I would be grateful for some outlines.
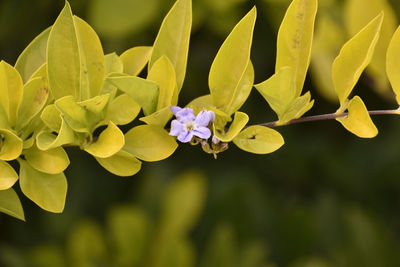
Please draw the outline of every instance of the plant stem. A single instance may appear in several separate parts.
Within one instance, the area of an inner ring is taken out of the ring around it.
[[[349,114],[346,112],[338,114],[334,113],[318,115],[299,118],[300,119],[295,119],[287,122],[283,124],[278,121],[275,121],[266,123],[258,124],[260,126],[271,127],[275,127],[288,125],[306,122],[329,120],[346,117]],[[367,112],[371,115],[400,115],[400,110],[398,109],[394,109],[392,110],[378,110],[369,111]]]

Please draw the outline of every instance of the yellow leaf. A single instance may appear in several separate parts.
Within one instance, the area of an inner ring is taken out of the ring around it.
[[[125,145],[124,150],[130,153],[134,156],[142,160],[147,161],[159,161],[169,157],[175,151],[178,146],[176,142],[174,137],[170,136],[163,128],[156,126],[146,125],[142,125],[133,128],[125,134]]]
[[[176,75],[176,81],[178,88],[178,93],[182,87],[185,76],[186,70],[188,52],[190,35],[192,23],[192,0],[177,0],[164,19],[161,26],[153,46],[152,54],[149,62],[148,69],[150,70],[155,62],[162,56],[168,57],[174,67]]]
[[[247,114],[242,112],[236,112],[233,120],[227,132],[225,132],[225,129],[217,129],[213,123],[213,130],[214,134],[220,141],[225,142],[229,142],[233,140],[246,125],[249,120],[249,118]]]
[[[398,22],[394,11],[388,0],[370,0],[366,5],[364,0],[350,0],[345,2],[344,14],[346,27],[350,35],[354,35],[379,13],[382,10],[384,14],[384,18],[379,39],[376,45],[375,51],[371,61],[366,70],[374,81],[375,88],[378,92],[385,93],[389,93],[389,86],[385,71],[386,67],[385,58],[387,49],[392,36],[396,29]]]
[[[116,175],[125,177],[126,176],[131,176],[137,173],[141,168],[141,162],[129,153],[125,151],[121,150],[110,157],[106,158],[101,158],[95,157],[99,164],[107,170],[112,173]]]
[[[0,134],[2,137],[0,155],[0,160],[4,160],[9,161],[13,160],[19,157],[21,154],[23,147],[23,140],[18,137],[15,133],[10,130],[6,129],[0,129]]]
[[[61,120],[61,115],[60,111],[56,108],[55,104],[49,104],[51,105],[47,105],[43,110],[40,116],[42,120],[46,125],[49,128],[53,131],[56,132],[61,128],[62,118]]]
[[[14,126],[17,120],[17,114],[19,105],[22,97],[23,89],[23,83],[20,75],[16,69],[7,63],[1,60],[0,65],[0,103],[3,107],[8,116],[8,120],[12,127]]]
[[[63,172],[68,166],[70,162],[67,154],[62,147],[53,148],[45,151],[39,150],[36,146],[32,146],[32,147],[24,151],[24,155],[26,160],[32,167],[41,172],[52,174],[57,174]]]
[[[392,86],[392,88],[396,96],[397,103],[400,105],[400,77],[399,73],[400,65],[400,27],[398,27],[392,38],[387,51],[386,62],[386,67],[387,75],[389,79]]]
[[[383,13],[382,13],[376,17],[366,26],[343,46],[339,54],[334,61],[332,68],[332,75],[334,86],[342,108],[366,66],[368,65],[372,58],[375,46],[378,40],[383,18]]]
[[[347,109],[348,109],[348,115],[343,118],[337,118],[336,120],[340,122],[347,130],[358,136],[362,138],[371,138],[375,137],[378,133],[378,131],[371,119],[367,109],[364,104],[360,97],[356,96],[349,102]]]
[[[317,0],[293,0],[286,12],[278,33],[277,44],[276,73],[283,67],[288,66],[292,68],[294,75],[294,81],[296,89],[296,96],[300,96],[303,86],[310,61],[311,50],[314,30],[314,23],[318,4]]]
[[[255,85],[255,87],[259,92],[266,100],[275,113],[278,115],[278,118],[282,118],[282,117],[294,99],[296,94],[296,88],[293,79],[293,71],[291,67],[284,67],[279,69],[276,73],[267,80],[259,84]]]
[[[108,126],[104,131],[103,130],[96,141],[84,148],[85,151],[98,158],[106,158],[110,157],[120,151],[124,144],[124,135],[120,129],[111,121]]]
[[[278,149],[284,144],[284,140],[280,133],[272,129],[263,126],[259,126],[251,126],[245,129],[236,136],[233,140],[236,146],[243,150],[251,153],[260,154],[266,154],[274,152]]]
[[[164,127],[168,121],[172,118],[173,115],[170,109],[170,107],[165,107],[147,116],[143,117],[142,116],[139,120],[144,122],[149,125],[153,125],[158,126],[162,128],[164,128]]]
[[[123,64],[123,69],[124,73],[134,76],[137,76],[144,68],[150,59],[152,52],[152,47],[148,46],[138,46],[127,50],[120,55],[121,60]]]
[[[86,100],[98,95],[102,87],[105,74],[105,60],[103,51],[100,40],[95,31],[83,20],[76,16],[74,16],[74,22],[80,57],[80,100]]]
[[[77,100],[80,100],[81,93],[80,90],[80,74],[81,70],[80,65],[80,57],[78,43],[74,21],[71,9],[69,3],[66,1],[63,9],[56,20],[50,31],[47,47],[47,53],[48,75],[51,92],[55,99],[58,99],[64,96],[71,95]]]
[[[107,77],[106,80],[120,90],[126,93],[134,99],[142,108],[145,115],[148,115],[156,111],[157,104],[159,91],[158,85],[155,83],[138,77],[132,76],[124,76],[120,77]]]
[[[105,64],[106,72],[107,74],[115,72],[118,73],[122,73],[124,68],[123,63],[120,57],[114,52],[106,55],[105,56]]]
[[[24,212],[20,201],[18,197],[18,196],[14,190],[10,188],[11,189],[4,190],[0,190],[0,212],[2,212],[18,219],[25,221]]]
[[[12,166],[11,166],[6,162],[2,160],[0,160],[0,191],[8,189],[12,187],[18,179],[18,175],[15,171]]]
[[[213,103],[212,96],[210,95],[205,95],[196,98],[189,103],[186,107],[192,108],[193,109],[195,114],[199,113],[202,110],[211,110],[219,117],[224,118],[225,121],[231,121],[231,117],[229,115],[222,111],[216,108]]]
[[[64,173],[54,174],[48,174],[40,172],[31,167],[27,162],[23,160],[19,160],[20,166],[20,185],[21,189],[25,196],[26,196],[38,205],[38,206],[47,211],[57,213],[61,213],[64,209],[67,190],[67,181]]]
[[[251,48],[254,26],[256,18],[256,8],[254,7],[235,27],[226,39],[219,50],[212,64],[209,75],[209,86],[214,105],[218,108],[227,113],[231,110],[232,103],[235,102],[238,95],[248,96],[249,90],[247,86],[243,87],[241,85],[244,76],[251,76],[250,50]],[[248,83],[251,77],[249,77],[245,83]],[[245,92],[240,92],[241,89]],[[239,101],[243,103],[245,101]]]
[[[51,132],[47,131],[42,131],[36,136],[36,140],[38,148],[41,150],[46,150],[58,147],[67,144],[73,144],[77,141],[77,137],[76,137],[74,132],[71,128],[65,121],[66,120],[62,119],[60,128],[55,132],[59,133],[56,135]]]
[[[303,95],[297,98],[293,101],[279,120],[279,122],[283,124],[291,120],[299,118],[304,114],[311,109],[314,103],[314,100],[311,100],[311,96],[309,91]]]
[[[126,94],[122,94],[117,97],[109,104],[105,122],[111,121],[117,125],[123,125],[127,124],[131,122],[136,118],[139,113],[141,108],[140,105],[135,102],[132,97]]]
[[[47,44],[49,34],[51,28],[49,27],[41,33],[36,37],[34,39],[23,51],[18,58],[16,62],[15,67],[21,75],[22,79],[24,83],[28,81],[32,75],[38,69],[46,62],[46,58]]]

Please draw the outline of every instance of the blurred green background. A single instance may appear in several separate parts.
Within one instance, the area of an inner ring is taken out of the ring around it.
[[[381,134],[373,140],[364,140],[353,136],[334,121],[328,121],[288,126],[279,129],[285,138],[285,146],[273,154],[262,156],[247,154],[232,146],[215,160],[197,147],[182,144],[172,157],[161,162],[143,164],[142,172],[132,177],[124,178],[113,176],[100,167],[95,160],[77,149],[69,149],[71,164],[67,171],[69,186],[65,211],[61,214],[51,214],[43,211],[26,198],[22,198],[27,222],[22,222],[0,213],[0,266],[10,267],[29,266],[60,266],[241,267],[263,267],[278,266],[301,267],[358,266],[363,267],[400,266],[400,121],[397,116],[374,117]],[[208,93],[208,70],[220,45],[238,20],[255,4],[259,10],[251,56],[256,72],[256,84],[266,79],[274,73],[276,33],[289,0],[193,0],[194,19],[187,74],[179,105],[184,105],[197,96]],[[74,13],[88,21],[98,33],[103,43],[105,54],[115,51],[119,54],[134,46],[152,44],[163,17],[173,4],[174,0],[70,0]],[[21,51],[38,34],[53,23],[64,3],[60,0],[1,0],[0,5],[0,56],[12,65]],[[314,72],[307,78],[305,90],[310,90],[316,103],[309,114],[333,113],[338,105],[327,100],[321,84],[330,73],[318,74],[322,57],[317,57],[313,64]],[[376,93],[378,84],[374,77],[364,74],[356,88],[356,93],[362,96],[369,109],[395,108],[394,100],[384,94]],[[317,16],[316,32],[322,27],[320,21],[331,16],[344,43],[350,36],[345,26],[343,7],[347,0],[320,0],[320,10]],[[275,120],[273,113],[255,89],[242,110],[249,112],[252,124]],[[328,48],[316,44],[320,56],[329,52],[336,56],[338,47]],[[400,19],[400,2],[393,0],[390,5]],[[383,1],[365,0],[365,5]]]

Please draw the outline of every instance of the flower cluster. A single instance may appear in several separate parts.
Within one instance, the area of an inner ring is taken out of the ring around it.
[[[175,106],[171,106],[170,108],[176,119],[171,122],[171,129],[169,133],[172,136],[176,136],[179,141],[183,143],[190,142],[194,136],[198,137],[202,139],[207,139],[211,137],[211,132],[208,127],[215,119],[215,112],[211,111],[204,110],[198,113],[196,117],[194,114],[193,109],[189,108],[182,108]]]

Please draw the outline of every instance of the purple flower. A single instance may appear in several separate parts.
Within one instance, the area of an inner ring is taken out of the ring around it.
[[[194,136],[196,136],[202,139],[207,139],[211,136],[211,132],[208,125],[215,120],[215,115],[213,111],[208,111],[204,110],[199,112],[197,116],[194,115],[193,109],[189,108],[182,108],[175,106],[171,106],[170,108],[172,112],[177,118],[171,122],[171,129],[169,134],[172,136],[177,136],[177,138],[180,142],[185,143],[190,142]]]

